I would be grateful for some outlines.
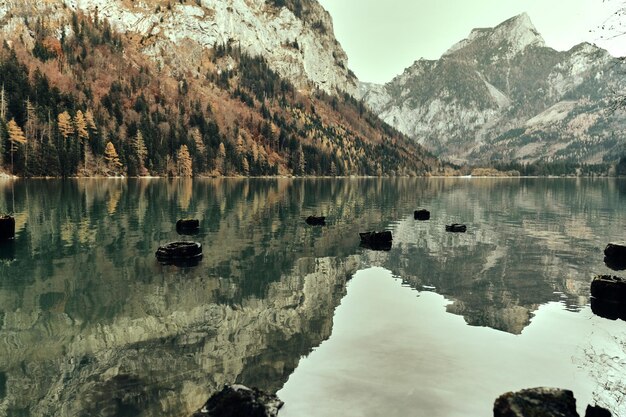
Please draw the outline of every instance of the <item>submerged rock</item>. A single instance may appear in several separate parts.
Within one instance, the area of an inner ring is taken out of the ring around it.
[[[497,398],[494,404],[493,413],[494,417],[580,417],[576,410],[576,401],[572,391],[554,388],[549,388],[541,387],[539,388],[526,389],[516,392],[509,392],[504,394]]]
[[[251,389],[242,385],[226,385],[221,391],[211,396],[202,408],[193,414],[193,417],[276,417],[280,409],[284,403],[275,395],[266,393],[255,388]]]

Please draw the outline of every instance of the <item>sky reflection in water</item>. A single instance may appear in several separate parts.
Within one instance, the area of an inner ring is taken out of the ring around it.
[[[451,417],[491,415],[494,399],[506,391],[539,386],[559,387],[574,390],[581,416],[587,403],[594,403],[594,396],[605,399],[610,396],[594,378],[602,374],[605,381],[616,379],[620,383],[621,373],[609,365],[625,366],[622,349],[620,358],[603,357],[609,364],[595,362],[598,349],[609,355],[618,354],[623,347],[611,335],[623,333],[625,323],[608,321],[593,315],[587,306],[578,315],[567,311],[561,303],[554,302],[543,305],[536,311],[531,323],[519,336],[485,327],[468,327],[462,317],[445,313],[448,302],[441,296],[429,291],[418,292],[405,286],[388,271],[381,268],[370,268],[358,272],[348,285],[348,292],[335,314],[332,336],[302,361],[278,395],[287,403],[280,417],[305,416],[432,416]]]

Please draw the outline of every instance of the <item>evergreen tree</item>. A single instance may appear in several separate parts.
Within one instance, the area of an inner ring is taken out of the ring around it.
[[[6,120],[7,109],[8,105],[8,101],[6,95],[4,84],[3,84],[1,89],[0,92],[0,120],[1,120],[5,122]]]
[[[148,153],[146,146],[144,141],[142,132],[138,129],[136,136],[134,146],[137,158],[139,162],[139,175],[147,175],[147,170],[145,166],[146,160]]]
[[[87,167],[87,155],[88,145],[89,133],[87,129],[87,123],[83,114],[81,110],[78,110],[74,118],[74,127],[79,139],[83,143],[84,164],[85,174]]]

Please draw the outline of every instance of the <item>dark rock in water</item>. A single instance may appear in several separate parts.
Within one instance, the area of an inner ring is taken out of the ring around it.
[[[15,219],[11,216],[6,215],[4,216],[0,216],[0,241],[5,240],[14,239],[15,235]]]
[[[602,299],[591,297],[590,301],[591,307],[592,312],[596,315],[607,319],[614,320],[620,319],[626,321],[626,303],[622,303],[613,301],[609,301]]]
[[[367,243],[362,241],[360,244],[360,247],[371,250],[378,251],[387,251],[391,250],[392,246],[392,241],[375,243],[377,242]]]
[[[323,216],[308,216],[305,221],[308,225],[317,226],[325,226],[325,217]]]
[[[497,398],[494,404],[493,413],[494,417],[580,417],[576,410],[576,402],[572,391],[553,388],[534,388],[504,394]]]
[[[619,244],[615,243],[609,243],[604,250],[605,257],[616,259],[620,259],[626,263],[626,245]]]
[[[455,224],[445,226],[445,230],[449,232],[461,233],[465,233],[467,229],[466,225],[453,223]]]
[[[626,270],[626,261],[621,259],[611,258],[605,256],[604,258],[604,262],[607,267],[615,271],[617,271]]]
[[[626,304],[626,281],[619,277],[607,275],[599,275],[593,278],[591,285],[591,295],[597,299],[600,300]]]
[[[191,235],[199,233],[199,220],[195,219],[179,219],[176,224],[176,229],[179,234],[186,235]]]
[[[0,240],[0,261],[13,261],[15,258],[15,242],[12,238],[11,240]]]
[[[251,389],[242,385],[226,385],[221,391],[211,396],[204,406],[200,410],[193,414],[193,417],[276,417],[279,410],[284,404],[276,395],[268,394],[255,388]]]
[[[179,241],[177,242],[171,242],[159,247],[155,253],[157,260],[161,263],[166,265],[187,266],[196,266],[202,257],[202,245],[197,242],[191,242]]]
[[[414,211],[414,219],[423,221],[425,220],[429,220],[430,218],[430,213],[429,211],[424,209],[422,209]]]
[[[392,243],[392,234],[390,231],[386,231],[378,232],[373,231],[371,232],[367,232],[359,233],[361,241],[361,247],[362,247],[374,250],[382,250],[387,251],[391,249]]]
[[[609,243],[604,250],[605,257],[604,260],[605,264],[610,268],[614,270],[622,270],[626,269],[626,246],[621,244],[613,243]]]
[[[361,241],[365,243],[375,243],[392,242],[392,234],[390,231],[386,231],[378,232],[373,231],[371,232],[367,232],[359,233]]]
[[[588,405],[586,409],[585,416],[586,417],[612,417],[612,413],[604,408],[598,406],[594,406]]]

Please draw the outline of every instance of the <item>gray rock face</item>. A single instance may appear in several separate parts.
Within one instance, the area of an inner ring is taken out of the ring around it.
[[[330,14],[315,0],[297,2],[301,7],[295,7],[286,2],[280,7],[277,2],[262,0],[207,0],[188,2],[172,1],[169,6],[158,0],[144,0],[140,2],[117,0],[11,0],[0,3],[0,31],[23,33],[27,41],[31,36],[24,23],[24,17],[35,20],[37,16],[46,16],[50,25],[59,25],[58,35],[64,30],[71,35],[71,27],[66,25],[73,10],[107,19],[117,31],[133,33],[151,41],[145,45],[143,52],[158,62],[170,60],[176,63],[182,74],[203,75],[196,72],[204,49],[231,42],[252,56],[260,55],[265,57],[272,69],[301,89],[318,88],[329,93],[347,92],[355,96],[357,87],[356,78],[348,68],[346,54],[334,36],[332,19]]]
[[[494,28],[476,29],[464,40],[453,46],[438,60],[419,60],[386,85],[361,84],[359,93],[368,106],[384,120],[443,158],[458,163],[480,163],[494,161],[526,163],[540,161],[551,162],[560,161],[594,163],[619,159],[623,136],[625,115],[607,111],[616,92],[624,91],[626,80],[623,76],[624,62],[611,56],[604,50],[589,44],[580,44],[565,53],[548,48],[526,14],[508,20]]]
[[[576,410],[576,401],[572,391],[553,388],[534,388],[532,389],[527,389],[516,392],[509,392],[501,396],[495,401],[494,408],[494,417],[580,417]]]

